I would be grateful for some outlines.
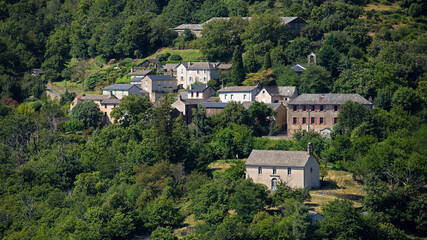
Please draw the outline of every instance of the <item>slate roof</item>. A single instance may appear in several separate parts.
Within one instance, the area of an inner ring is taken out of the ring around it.
[[[202,102],[201,105],[202,107],[209,108],[215,108],[222,109],[226,107],[228,103],[214,102]]]
[[[291,96],[295,93],[296,89],[296,87],[294,86],[267,86],[263,88],[272,96]]]
[[[371,105],[373,104],[358,94],[343,94],[327,93],[325,94],[302,94],[298,96],[289,103],[289,105],[302,104],[314,104],[312,105],[321,104],[333,104],[340,105],[344,104],[349,101],[355,102],[366,105]]]
[[[165,64],[163,67],[163,69],[168,69],[168,70],[172,69],[176,69],[179,64],[175,64],[167,63],[169,64]]]
[[[250,92],[259,87],[257,86],[233,86],[229,87],[225,87],[217,91],[220,93],[229,92]]]
[[[132,79],[131,82],[141,82],[142,81],[142,77],[136,77]]]
[[[170,75],[147,75],[146,77],[152,80],[158,81],[161,80],[176,80],[176,78]]]
[[[306,64],[300,63],[302,64],[297,64],[290,68],[296,72],[302,72],[307,69],[304,67],[308,64]]]
[[[130,73],[129,74],[129,75],[134,76],[144,76],[150,74],[154,74],[154,72],[150,70],[136,70]]]
[[[216,67],[219,69],[224,70],[228,70],[232,68],[232,64],[220,64]]]
[[[112,99],[108,99],[104,100],[101,101],[101,104],[119,104],[121,103],[121,99],[113,98]]]
[[[102,89],[105,90],[113,90],[126,91],[132,88],[133,87],[135,87],[140,88],[137,85],[133,84],[115,84],[110,86],[109,86],[105,88]]]
[[[209,85],[190,85],[190,88],[189,86],[188,92],[203,92],[207,89],[212,87]]]
[[[208,62],[183,62],[179,64],[182,65],[187,69],[192,70],[208,70],[217,69],[218,63]]]
[[[245,165],[250,166],[263,166],[284,167],[304,167],[309,159],[310,156],[307,151],[292,151],[270,150],[252,150],[250,155],[245,164]]]
[[[203,24],[182,24],[174,28],[174,30],[183,30],[188,29],[196,31],[201,31],[203,28]]]
[[[281,21],[281,23],[285,25],[293,21],[298,19],[304,22],[306,22],[302,20],[297,17],[280,17]],[[231,18],[229,17],[214,17],[205,22],[206,23],[207,23],[214,20],[228,20]],[[251,20],[251,17],[241,17],[245,20]]]
[[[277,110],[281,105],[284,105],[281,103],[267,103],[269,104],[265,104],[273,110]],[[249,109],[249,107],[255,102],[245,102],[241,103],[245,109]]]
[[[85,94],[78,98],[81,100],[85,100],[100,101],[106,99],[107,99],[111,96],[107,95],[91,94]]]

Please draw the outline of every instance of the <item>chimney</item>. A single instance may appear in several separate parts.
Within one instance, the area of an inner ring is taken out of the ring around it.
[[[307,150],[309,155],[313,155],[313,147],[311,142],[309,142],[307,146]]]

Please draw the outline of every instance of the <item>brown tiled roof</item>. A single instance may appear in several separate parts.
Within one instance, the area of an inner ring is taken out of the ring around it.
[[[257,86],[233,86],[229,87],[225,87],[217,91],[220,93],[223,92],[249,92],[259,87]]]
[[[349,101],[355,102],[366,105],[371,105],[373,104],[358,94],[343,94],[327,93],[325,94],[302,94],[297,97],[290,102],[289,105],[302,104],[314,104],[312,105],[321,104],[335,104],[340,105],[344,104]]]
[[[245,165],[250,166],[263,166],[284,167],[304,167],[309,159],[310,156],[307,151],[292,151],[270,150],[253,150],[250,155],[245,164]]]

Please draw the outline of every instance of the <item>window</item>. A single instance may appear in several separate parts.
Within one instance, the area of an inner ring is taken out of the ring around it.
[[[289,166],[288,171],[288,175],[291,175],[291,168]]]
[[[333,124],[336,124],[338,121],[337,117],[334,117],[333,120]]]
[[[273,174],[277,174],[276,167],[273,167]]]
[[[246,94],[244,94],[243,97],[243,99],[246,99]]]
[[[265,91],[265,90],[263,90],[262,92],[264,95]]]
[[[315,105],[311,105],[311,111],[315,111]]]
[[[293,105],[293,111],[297,111],[297,106],[295,105]]]
[[[189,81],[191,82],[192,81],[192,77],[189,77]]]
[[[259,167],[258,170],[258,174],[262,174],[262,167]]]
[[[288,101],[288,98],[284,98],[285,101]]]
[[[203,70],[204,73],[206,73],[206,70]]]
[[[310,169],[311,174],[313,171],[312,166]]]
[[[181,73],[183,73],[183,68],[181,68]]]
[[[230,97],[230,99],[233,99],[233,94],[231,94]]]
[[[324,111],[324,106],[322,105],[320,105],[319,108],[320,111]]]
[[[227,99],[227,94],[225,94],[224,99]]]
[[[273,190],[277,190],[277,179],[275,178],[273,178],[271,184],[271,189]]]
[[[293,117],[293,124],[297,124],[297,118],[295,117]]]
[[[315,124],[315,117],[311,117],[310,125],[311,124]]]
[[[200,73],[198,69],[197,72],[198,75]]]
[[[303,105],[302,107],[302,111],[306,111],[306,105]]]
[[[206,82],[206,77],[203,77],[203,81]]]
[[[306,118],[307,117],[303,117],[302,120],[302,124],[306,124],[307,123]]]
[[[324,119],[325,118],[321,117],[319,119],[319,124],[323,124],[324,123]]]
[[[334,105],[334,111],[338,111],[339,109],[338,105]]]
[[[196,95],[197,99],[199,96],[199,92],[197,92]]]

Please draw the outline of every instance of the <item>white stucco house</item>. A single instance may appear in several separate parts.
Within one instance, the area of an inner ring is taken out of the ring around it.
[[[269,150],[253,150],[250,155],[245,164],[246,166],[246,178],[252,178],[255,183],[261,183],[265,185],[271,190],[275,190],[279,182],[283,182],[293,188],[302,188],[306,187],[311,188],[316,188],[320,187],[319,172],[319,163],[315,157],[313,156],[311,143],[308,143],[308,151],[291,151]]]
[[[255,96],[259,91],[260,90],[258,86],[234,86],[230,87],[225,87],[219,90],[218,91],[219,97],[221,102],[228,102],[233,101],[241,103],[244,102],[251,102],[255,100]]]

